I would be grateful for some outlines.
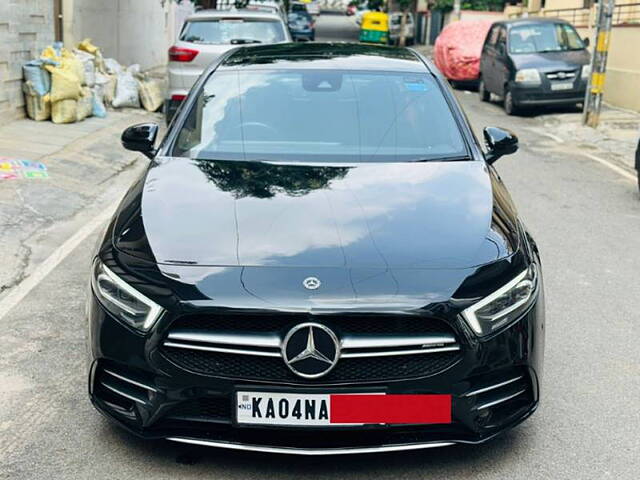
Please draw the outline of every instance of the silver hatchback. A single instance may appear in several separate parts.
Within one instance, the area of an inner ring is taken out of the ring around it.
[[[208,65],[225,52],[239,45],[250,44],[267,44],[291,42],[290,33],[281,16],[277,14],[262,11],[240,10],[210,10],[199,12],[187,18],[177,41],[169,50],[168,77],[168,86],[165,107],[166,118],[168,124],[193,85]]]

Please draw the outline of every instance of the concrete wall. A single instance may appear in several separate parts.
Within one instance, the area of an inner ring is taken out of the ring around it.
[[[604,100],[612,105],[640,112],[640,55],[637,50],[640,45],[640,26],[630,26],[626,27],[612,27],[604,92]],[[586,28],[581,28],[577,30],[582,37],[591,36],[591,32]]]
[[[167,51],[175,39],[176,34],[181,25],[177,24],[176,17],[185,17],[181,12],[194,8],[187,1],[182,7],[168,0],[63,0],[63,39],[67,47],[72,47],[86,37],[91,38],[95,44],[101,48],[104,56],[114,58],[126,66],[137,62],[144,71],[161,67],[167,64]]]
[[[24,100],[21,88],[22,78],[22,65],[27,61],[38,56],[42,49],[54,40],[53,11],[53,0],[0,0],[0,125],[7,123],[16,118],[24,116]]]

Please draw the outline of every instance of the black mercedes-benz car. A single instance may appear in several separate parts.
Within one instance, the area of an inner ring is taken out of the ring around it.
[[[90,363],[89,395],[96,408],[111,420],[142,437],[235,449],[312,455],[394,451],[483,442],[520,423],[534,412],[539,402],[544,342],[544,302],[539,254],[492,162],[517,149],[517,137],[503,129],[486,128],[484,152],[444,79],[428,60],[411,50],[348,44],[288,44],[236,48],[206,70],[156,148],[157,125],[135,125],[122,133],[124,147],[147,154],[152,163],[126,195],[100,241],[93,262],[88,311]]]

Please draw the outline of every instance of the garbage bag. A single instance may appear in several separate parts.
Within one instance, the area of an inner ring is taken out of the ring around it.
[[[57,124],[68,123],[72,123],[76,121],[77,117],[77,101],[72,99],[68,99],[66,100],[61,100],[53,103],[51,109],[51,113],[52,121]]]
[[[82,93],[77,102],[76,113],[76,117],[77,121],[81,121],[88,117],[92,115],[93,107],[93,92],[87,87],[82,88]]]
[[[107,74],[113,74],[117,75],[118,74],[123,70],[122,67],[115,59],[111,58],[105,58],[104,61],[103,59],[105,68]]]
[[[96,90],[97,87],[94,88],[92,99],[92,115],[99,118],[106,118],[107,114],[106,108],[104,104],[103,97]]]
[[[95,64],[95,57],[89,53],[79,50],[75,50],[74,53],[83,66],[84,78],[84,83],[86,86],[93,87],[95,84],[95,77],[96,73]]]
[[[481,53],[483,44],[492,22],[488,20],[463,20],[451,23],[444,28],[436,39],[434,54],[435,63],[446,78],[456,81],[469,81],[478,80],[480,73],[479,66]]]
[[[29,80],[23,84],[23,91],[25,95],[25,103],[28,117],[37,121],[41,121],[49,119],[51,115],[51,106],[49,94],[42,95],[38,94],[32,82]]]
[[[37,95],[43,96],[49,93],[51,89],[51,77],[49,72],[43,68],[43,61],[39,60],[33,60],[23,65],[23,73],[26,82],[30,82]]]
[[[162,106],[164,99],[161,87],[159,82],[155,80],[142,80],[138,82],[140,100],[144,109],[150,112],[155,112]]]
[[[139,64],[132,64],[125,70],[129,73],[130,73],[135,76],[140,75],[141,69]]]
[[[77,71],[70,64],[66,63],[58,67],[50,68],[52,80],[51,95],[51,101],[54,103],[64,100],[70,99],[75,100],[80,96],[81,90],[81,82],[77,75]]]
[[[106,105],[112,105],[116,95],[117,76],[113,75],[106,75],[107,83],[103,87],[104,101]]]
[[[84,51],[92,55],[96,55],[99,49],[94,45],[92,43],[90,38],[86,38],[77,45],[77,49],[80,50]]]
[[[116,92],[112,104],[114,108],[129,107],[140,108],[139,98],[138,87],[137,82],[132,73],[125,71],[117,75]]]

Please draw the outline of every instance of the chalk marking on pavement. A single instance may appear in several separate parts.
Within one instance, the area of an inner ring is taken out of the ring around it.
[[[17,305],[69,255],[90,235],[100,226],[110,218],[115,210],[119,202],[115,202],[112,206],[103,211],[103,213],[87,223],[69,238],[48,257],[24,280],[12,289],[0,302],[0,321],[13,308]]]
[[[637,181],[637,176],[629,172],[622,168],[617,166],[606,160],[591,154],[587,153],[579,152],[583,155],[607,167],[620,175],[633,181]]]

